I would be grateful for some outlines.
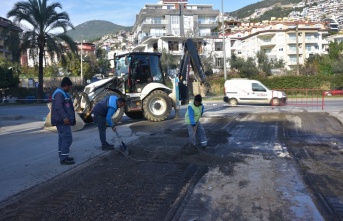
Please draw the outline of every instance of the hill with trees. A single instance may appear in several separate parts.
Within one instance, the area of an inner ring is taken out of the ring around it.
[[[67,35],[69,36],[76,41],[86,40],[89,42],[95,41],[108,34],[112,34],[116,33],[121,30],[130,31],[132,30],[132,26],[121,26],[108,21],[98,20],[90,20],[92,21],[88,21],[76,26],[73,31],[72,29],[67,31]]]
[[[289,9],[284,9],[280,8],[281,5],[285,5],[296,4],[302,1],[303,0],[264,0],[259,2],[258,2],[244,7],[235,11],[231,12],[230,13],[231,16],[236,17],[239,19],[242,19],[248,17],[254,13],[257,9],[265,8],[273,6],[277,6],[273,9],[268,11],[267,20],[270,20],[270,17],[283,17],[288,16],[289,12],[290,12]],[[260,18],[261,20],[265,20],[265,18]]]

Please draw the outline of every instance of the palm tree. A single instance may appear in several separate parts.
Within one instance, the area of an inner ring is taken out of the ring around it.
[[[38,79],[39,81],[37,98],[40,100],[43,96],[43,61],[45,49],[52,59],[55,56],[65,62],[65,52],[66,50],[65,43],[73,53],[77,50],[77,45],[66,33],[68,27],[74,28],[70,22],[69,15],[64,12],[59,13],[55,10],[58,8],[62,9],[61,3],[52,3],[51,5],[47,5],[48,0],[29,0],[25,1],[17,2],[12,9],[7,14],[7,18],[13,17],[15,22],[19,22],[24,21],[32,26],[32,30],[27,30],[23,32],[21,39],[21,51],[25,51],[28,49],[38,49],[38,60],[39,72]],[[62,28],[64,33],[55,34],[51,31]]]

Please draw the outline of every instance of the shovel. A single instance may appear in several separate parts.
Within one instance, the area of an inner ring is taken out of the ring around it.
[[[195,138],[197,129],[198,123],[199,122],[198,120],[195,126],[195,128],[193,132],[193,142],[196,142],[196,136]]]
[[[128,149],[126,145],[122,140],[117,131],[115,131],[117,137],[120,141],[121,143],[119,147],[119,151],[125,155],[127,155],[125,156],[129,155],[129,153]]]

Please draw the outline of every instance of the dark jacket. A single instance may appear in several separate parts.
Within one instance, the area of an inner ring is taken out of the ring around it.
[[[71,99],[66,92],[65,93],[62,89],[58,88],[54,93],[52,96],[51,117],[51,124],[55,126],[63,124],[63,119],[68,118],[70,122],[70,125],[74,126],[76,122],[75,119],[75,113],[72,100]]]

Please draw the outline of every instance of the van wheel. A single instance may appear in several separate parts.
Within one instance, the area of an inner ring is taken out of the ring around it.
[[[232,98],[232,99],[229,100],[229,104],[232,106],[237,106],[238,103],[237,100]]]
[[[280,104],[280,100],[277,98],[273,98],[271,102],[272,105],[275,106],[279,106]]]

